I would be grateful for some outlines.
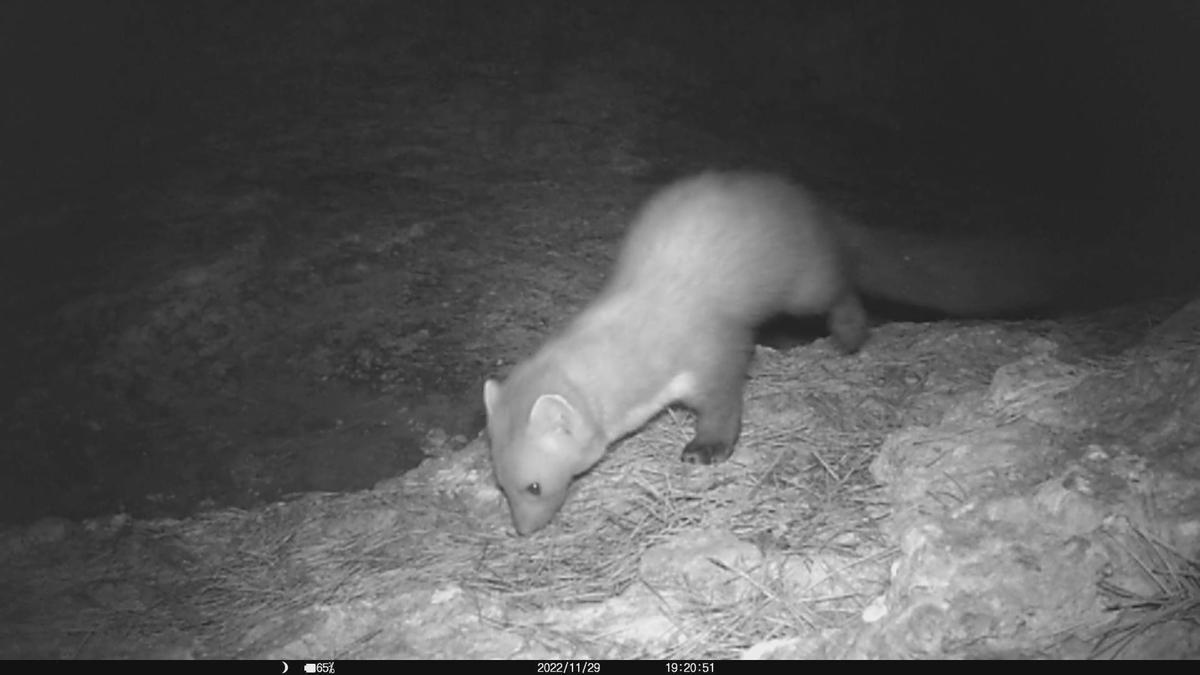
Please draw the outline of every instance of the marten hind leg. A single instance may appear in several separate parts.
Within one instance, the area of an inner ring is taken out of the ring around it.
[[[845,354],[851,354],[859,350],[866,341],[869,331],[869,318],[857,294],[851,290],[847,290],[828,312],[827,322],[830,333],[838,346]]]

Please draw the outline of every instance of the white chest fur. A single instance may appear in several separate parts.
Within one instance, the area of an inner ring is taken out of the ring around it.
[[[635,404],[618,420],[619,424],[613,435],[615,439],[639,428],[671,403],[690,397],[695,391],[697,384],[697,378],[691,372],[684,372],[673,377],[658,393],[646,400]]]

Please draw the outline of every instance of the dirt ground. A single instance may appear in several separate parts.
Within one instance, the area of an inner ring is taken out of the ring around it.
[[[668,179],[702,168],[749,166],[787,171],[871,226],[926,232],[1020,228],[1061,216],[1063,205],[962,147],[896,131],[922,112],[896,112],[896,82],[923,84],[922,76],[897,76],[877,47],[894,10],[859,15],[818,4],[797,36],[806,68],[782,80],[765,75],[695,38],[667,37],[677,5],[647,10],[622,2],[557,11],[455,2],[388,12],[385,3],[310,2],[282,11],[228,4],[230,30],[194,17],[180,25],[222,39],[190,41],[175,57],[193,78],[161,78],[153,115],[111,137],[128,153],[87,189],[38,192],[21,201],[2,242],[3,311],[0,510],[4,523],[0,655],[7,657],[432,657],[1031,656],[1115,655],[1197,655],[1196,420],[1171,411],[1197,411],[1195,310],[1172,261],[1141,259],[1094,283],[1125,305],[1096,309],[1094,301],[1049,315],[926,322],[910,308],[876,306],[876,336],[857,362],[842,361],[821,338],[792,352],[760,351],[743,445],[778,450],[706,478],[671,464],[681,432],[673,415],[645,433],[658,451],[624,449],[572,500],[607,504],[634,475],[642,517],[612,516],[616,534],[585,528],[589,512],[567,506],[557,543],[512,539],[481,448],[482,383],[527,354],[590,299],[601,284],[632,208]],[[697,596],[632,594],[671,572],[689,580],[728,632],[689,623]],[[821,594],[826,606],[766,607],[788,596],[756,573]],[[1123,510],[1139,479],[1169,512]],[[1163,269],[1157,284],[1119,299],[1129,270]],[[1150,596],[1163,616],[1104,623]],[[688,565],[715,558],[741,585]],[[820,588],[814,569],[862,572]],[[1097,581],[1105,565],[1121,568],[1107,595]],[[792,489],[804,494],[802,510],[779,515]],[[1153,219],[1152,194],[1139,193],[1131,206]],[[294,595],[287,605],[254,594],[253,587]],[[1120,210],[1091,202],[1074,219]],[[962,599],[998,577],[1020,581]],[[792,571],[801,550],[811,553],[804,574]],[[735,623],[751,602],[757,625]],[[1036,529],[1049,512],[1067,524]],[[1098,410],[1128,425],[1100,426]],[[403,631],[372,627],[406,617]],[[1077,588],[1069,570],[1094,572]],[[1069,595],[1080,606],[1049,608]],[[947,591],[939,578],[967,580]]]

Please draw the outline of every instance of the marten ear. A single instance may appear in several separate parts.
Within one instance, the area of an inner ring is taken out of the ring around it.
[[[492,416],[497,407],[499,394],[500,383],[494,380],[490,379],[485,382],[483,392],[484,396],[485,408],[489,416]]]
[[[582,436],[582,426],[579,412],[562,396],[555,394],[546,394],[539,397],[535,402],[531,410],[529,420],[531,429],[538,434],[560,433],[578,437]]]

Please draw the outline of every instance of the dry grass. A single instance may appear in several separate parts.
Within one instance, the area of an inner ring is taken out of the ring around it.
[[[1118,542],[1128,557],[1135,563],[1147,585],[1144,589],[1133,590],[1105,581],[1100,583],[1100,590],[1112,601],[1108,609],[1118,613],[1115,622],[1104,631],[1092,654],[1093,658],[1117,658],[1139,638],[1169,623],[1184,622],[1200,627],[1200,561],[1188,558],[1172,547],[1140,528],[1133,527],[1129,536]]]
[[[488,562],[463,582],[468,586],[504,594],[506,601],[532,609],[605,601],[644,581],[643,556],[648,548],[720,530],[752,544],[764,554],[757,565],[744,570],[710,558],[739,590],[723,594],[700,588],[673,588],[670,599],[659,597],[659,609],[670,617],[679,639],[652,658],[728,658],[763,640],[834,628],[855,619],[882,585],[886,562],[893,553],[876,527],[885,510],[868,468],[881,433],[876,421],[855,416],[862,408],[841,374],[819,367],[829,356],[821,346],[786,357],[767,358],[803,372],[803,393],[796,385],[796,374],[773,369],[753,379],[743,434],[733,458],[722,466],[696,467],[679,463],[678,452],[691,436],[691,415],[673,410],[611,451],[602,464],[581,480],[554,524],[534,538],[499,541],[483,558]],[[803,574],[788,566],[805,559],[817,561]]]

